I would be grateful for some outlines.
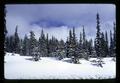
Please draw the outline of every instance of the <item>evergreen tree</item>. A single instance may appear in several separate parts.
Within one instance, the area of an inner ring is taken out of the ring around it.
[[[83,49],[85,49],[85,43],[86,39],[84,27],[83,25]]]
[[[5,40],[6,41],[5,50],[7,52],[9,52],[10,48],[9,49],[10,40],[8,36],[7,36]]]
[[[6,25],[4,28],[4,50],[7,51],[6,42],[7,44],[6,40],[6,36],[8,32],[7,33]],[[4,24],[6,24],[6,20],[4,18]],[[6,15],[6,8],[5,10],[5,17]],[[5,52],[4,51],[4,53],[5,53]]]
[[[65,49],[64,45],[65,45],[63,40],[62,39],[58,42],[57,51],[56,49],[57,53],[57,56],[59,60],[60,60],[66,56],[65,54],[65,50],[64,47]]]
[[[78,58],[76,51],[77,51],[77,41],[75,32],[75,28],[73,26],[73,47],[74,53],[74,57]]]
[[[117,24],[113,23],[114,27],[113,26],[114,32],[113,37],[113,41],[114,49],[113,47],[114,56],[116,56],[115,52],[116,54],[116,25]]]
[[[105,49],[105,55],[108,56],[109,54],[109,50],[108,52],[109,48],[108,43],[108,39],[107,32],[105,32],[105,46],[106,44]]]
[[[79,58],[82,58],[83,54],[82,56],[83,52],[82,46],[83,47],[82,41],[83,43],[82,37],[82,33],[80,31],[80,36],[78,48],[78,52]]]
[[[46,42],[47,46],[46,44],[47,48],[46,46],[47,50],[47,55],[49,58],[50,51],[49,47],[50,49],[49,44],[48,34],[47,32],[47,37]]]
[[[30,47],[30,54],[32,57],[34,53],[34,49],[36,46],[36,42],[35,35],[33,31],[30,31],[30,41],[29,39],[30,43],[29,41],[30,45],[29,49]]]
[[[83,36],[82,49],[82,54],[83,52],[82,57],[83,57],[88,60],[88,41],[86,40],[86,36],[84,28],[84,25],[83,28]]]
[[[88,43],[88,55],[92,55],[93,53],[93,45],[92,44],[93,42],[91,38]]]
[[[95,42],[95,49],[98,60],[98,61],[97,65],[101,67],[102,67],[102,62],[101,58],[102,56],[102,52],[103,50],[101,44],[102,46],[102,36],[100,30],[100,20],[98,12],[96,16],[97,24],[96,28],[97,30]]]
[[[9,43],[10,42],[9,48],[9,52],[14,52],[14,38],[15,37],[11,36],[10,37]]]
[[[47,44],[45,36],[43,29],[42,29],[40,38],[39,39],[39,43],[40,47],[39,45],[39,50],[42,56],[47,56]]]
[[[14,50],[15,48],[14,52],[16,53],[20,53],[20,49],[19,44],[20,40],[17,32],[18,26],[16,26],[14,37]]]
[[[100,54],[101,48],[100,44],[101,46],[101,40],[100,39],[101,35],[100,28],[100,20],[98,12],[96,16],[97,17],[96,20],[97,20],[97,24],[96,28],[97,30],[95,42],[95,48],[97,57],[101,57],[101,52]]]
[[[20,55],[23,55],[23,40],[21,38],[19,43],[20,51]]]
[[[75,28],[73,26],[73,31],[70,30],[69,33],[68,48],[67,51],[68,49],[68,57],[71,57],[72,58],[74,63],[78,63],[78,56],[77,49],[78,51],[77,45],[77,41],[75,33]]]
[[[80,36],[79,45],[80,51],[82,48],[82,34],[80,32]]]
[[[114,43],[113,39],[111,29],[110,32],[110,46],[109,50],[110,56],[113,56],[114,52],[114,45],[113,41]]]
[[[68,36],[65,44],[65,47],[66,57],[69,57],[69,45]]]
[[[100,54],[101,52],[101,57],[106,57],[105,53],[106,55],[106,44],[103,32],[102,31],[101,38],[101,43],[100,48],[101,46]]]
[[[23,55],[28,55],[29,51],[28,52],[29,48],[28,45],[29,47],[29,41],[27,35],[24,36],[23,44],[23,48],[22,52],[23,50]]]

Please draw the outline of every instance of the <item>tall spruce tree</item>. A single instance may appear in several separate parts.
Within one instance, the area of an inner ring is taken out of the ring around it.
[[[69,34],[68,47],[68,57],[72,57],[73,56],[73,52],[72,41],[73,39],[72,32],[73,31],[69,30]]]
[[[109,50],[110,56],[113,56],[114,52],[114,43],[113,39],[112,35],[113,37],[111,30],[110,31],[110,46]]]
[[[101,57],[101,52],[100,54],[101,50],[101,45],[100,47],[101,43],[101,39],[99,38],[101,38],[100,25],[100,20],[98,12],[96,16],[97,24],[96,28],[97,30],[95,42],[95,48],[97,57]]]
[[[18,30],[18,26],[16,26],[14,37],[14,50],[15,48],[14,52],[16,53],[20,53],[20,46],[19,45],[20,41],[17,30]]]
[[[114,25],[113,29],[114,29],[113,39],[114,49],[113,47],[114,56],[116,56],[116,25],[114,21],[113,25]]]
[[[88,41],[87,41],[85,32],[84,25],[83,27],[83,38],[82,47],[82,51],[83,55],[82,53],[83,59],[84,57],[87,61],[88,59]]]
[[[101,46],[100,54],[101,52],[101,57],[106,57],[105,53],[106,55],[106,45],[105,38],[103,33],[102,31],[101,38],[101,43],[100,48]]]
[[[47,51],[47,55],[49,58],[50,52],[49,41],[48,33],[47,32],[47,37],[46,42],[47,46],[46,44]]]
[[[23,40],[21,38],[19,43],[20,51],[20,55],[23,55]]]
[[[36,42],[35,35],[33,31],[30,31],[30,40],[29,38],[30,48],[29,46],[30,50],[30,54],[32,57],[34,53],[34,49],[36,46]]]
[[[39,39],[39,50],[41,54],[41,56],[47,56],[47,52],[48,54],[47,49],[47,43],[43,29],[41,31],[41,35]]]
[[[68,36],[65,44],[65,49],[66,57],[69,57],[69,43]]]
[[[88,43],[88,55],[92,55],[93,53],[93,44],[92,46],[93,42],[91,38]]]
[[[14,52],[14,37],[12,36],[10,36],[9,43],[10,44],[9,47],[9,52]]]
[[[28,55],[29,51],[28,52],[29,48],[28,45],[29,47],[29,41],[27,35],[24,36],[23,45],[23,55]]]
[[[77,48],[77,41],[75,32],[75,28],[73,26],[73,47],[74,53],[74,57],[77,57],[77,52],[76,54]]]
[[[82,41],[83,43],[82,34],[80,31],[80,36],[78,48],[78,54],[79,58],[82,58],[83,54],[82,56],[83,51],[82,47],[83,47]]]
[[[83,49],[86,49],[86,44],[85,46],[86,42],[86,37],[84,27],[83,25]]]
[[[109,50],[108,41],[107,30],[105,33],[105,46],[106,44],[105,49],[105,55],[108,56],[109,54]]]
[[[6,50],[7,52],[6,48],[7,50],[6,43],[7,43],[6,40],[6,36],[8,32],[6,28],[6,25],[4,28],[4,51],[5,49],[4,54]],[[4,24],[6,24],[6,20],[4,18]],[[6,17],[6,8],[4,12],[5,14]]]

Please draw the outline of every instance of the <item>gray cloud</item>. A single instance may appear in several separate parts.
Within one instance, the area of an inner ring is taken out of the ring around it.
[[[53,21],[53,23],[56,22],[59,24],[59,23],[63,23],[64,25],[64,29],[66,26],[69,30],[69,27],[75,26],[80,28],[76,28],[76,31],[78,35],[80,31],[81,33],[81,26],[84,25],[85,25],[86,33],[88,36],[88,38],[92,37],[93,38],[95,37],[96,25],[96,14],[97,12],[100,14],[101,28],[102,31],[107,30],[108,32],[111,28],[111,31],[113,26],[112,24],[115,20],[115,5],[111,4],[34,4],[28,5],[26,4],[22,5],[24,4],[18,5],[19,4],[15,5],[6,5],[7,13],[6,20],[6,24],[8,31],[9,34],[13,34],[15,29],[15,26],[18,25],[19,29],[19,33],[22,38],[25,34],[28,34],[30,30],[32,30],[36,31],[36,35],[40,35],[40,28],[45,28],[41,26],[35,23],[42,21],[40,20],[45,20],[46,22],[44,23],[50,25],[50,22]],[[45,30],[50,33],[54,35],[53,33],[56,29],[49,29],[50,27],[55,28],[57,27],[51,24],[51,26],[46,28]],[[61,31],[61,26],[62,28],[63,29],[62,25],[57,28],[57,29],[57,33],[59,33],[58,31],[62,32]],[[59,36],[59,38],[64,38],[65,35],[60,36],[62,37]],[[63,30],[64,32],[62,33],[66,33],[66,30]],[[32,26],[31,23],[34,23]],[[55,35],[58,37],[56,33]],[[39,30],[37,30],[38,28]]]

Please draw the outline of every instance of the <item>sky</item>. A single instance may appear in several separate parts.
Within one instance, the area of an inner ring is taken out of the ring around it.
[[[6,11],[7,11],[5,19],[6,19],[6,26],[8,31],[8,35],[13,35],[15,31],[15,28],[18,24],[18,33],[21,38],[25,38],[24,37],[25,34],[29,36],[29,33],[31,30],[34,31],[36,39],[38,39],[40,36],[41,30],[43,29],[45,34],[48,33],[50,39],[53,35],[54,36],[59,40],[63,39],[65,41],[69,33],[69,30],[75,27],[76,35],[79,40],[80,31],[81,32],[82,32],[83,24],[85,29],[86,34],[86,38],[89,39],[91,38],[94,39],[96,35],[96,14],[99,13],[100,17],[100,27],[102,32],[108,31],[108,36],[111,29],[113,32],[113,22],[117,21],[116,20],[116,8],[114,4],[6,4]]]

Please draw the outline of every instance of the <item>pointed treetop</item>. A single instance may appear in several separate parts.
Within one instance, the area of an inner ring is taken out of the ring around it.
[[[99,19],[99,13],[97,11],[97,19]]]
[[[16,27],[15,32],[17,32],[18,26],[17,24]]]

